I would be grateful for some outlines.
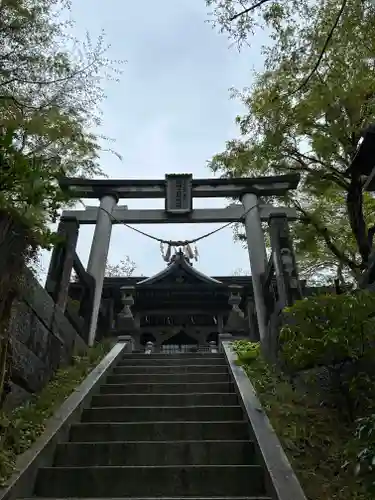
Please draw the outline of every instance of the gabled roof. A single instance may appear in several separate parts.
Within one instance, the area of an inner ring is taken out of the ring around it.
[[[175,260],[163,270],[150,278],[147,278],[137,283],[137,286],[141,285],[170,284],[202,284],[216,286],[223,286],[223,283],[200,272],[193,267],[187,260],[182,251],[180,251],[175,254]]]

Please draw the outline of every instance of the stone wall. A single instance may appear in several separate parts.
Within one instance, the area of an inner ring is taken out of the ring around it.
[[[6,396],[4,408],[8,409],[17,405],[35,393],[40,391],[50,379],[56,369],[70,362],[73,354],[86,351],[87,346],[61,310],[53,301],[49,295],[28,270],[25,274],[25,281],[20,299],[14,302],[11,319],[10,330],[9,383],[7,390],[11,392]]]

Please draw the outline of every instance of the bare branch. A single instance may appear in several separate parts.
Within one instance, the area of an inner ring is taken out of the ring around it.
[[[91,62],[84,67],[72,73],[60,78],[50,80],[46,80],[36,81],[24,79],[17,77],[11,79],[0,83],[2,87],[15,82],[19,82],[25,84],[44,86],[45,85],[50,85],[58,83],[62,83],[72,79],[83,74],[98,61],[94,58]]]
[[[266,2],[270,0],[260,0],[260,1],[253,5],[236,14],[229,19],[230,23],[243,15],[247,14],[252,11],[266,3]]]
[[[335,245],[327,228],[320,225],[311,214],[310,214],[304,209],[302,207],[298,201],[292,199],[292,201],[298,211],[299,210],[307,222],[311,223],[314,227],[319,235],[323,238],[326,244],[329,249],[337,258],[341,262],[349,267],[353,271],[357,271],[362,267],[359,265],[354,261],[348,258],[346,254],[342,251]]]
[[[324,168],[330,171],[331,173],[324,174],[320,171],[316,173],[322,177],[335,182],[341,187],[346,190],[349,188],[349,183],[344,178],[342,173],[337,169],[331,165],[318,159],[318,158],[310,156],[300,152],[297,148],[292,148],[288,147],[286,150],[294,159],[304,165],[304,170],[314,173],[314,170],[310,168],[308,164],[304,160],[320,165]]]
[[[323,47],[317,60],[313,68],[308,75],[296,89],[290,93],[288,97],[290,97],[302,90],[306,86],[317,71],[326,51],[327,48],[333,36],[335,30],[340,20],[346,6],[348,0],[343,0],[339,11],[337,15],[334,23],[328,35]]]

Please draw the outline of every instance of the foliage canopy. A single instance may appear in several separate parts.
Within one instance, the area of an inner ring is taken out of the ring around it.
[[[213,1],[207,2],[216,8],[217,22],[232,35],[244,40],[257,21],[267,29],[271,38],[270,45],[263,48],[265,63],[264,71],[255,75],[253,86],[233,94],[242,101],[247,111],[236,119],[241,133],[240,139],[227,141],[226,150],[214,156],[209,165],[212,170],[227,176],[267,175],[295,172],[301,173],[302,179],[299,191],[290,195],[289,200],[299,211],[302,219],[294,227],[297,254],[308,277],[322,270],[326,276],[351,277],[357,279],[367,262],[371,250],[375,219],[375,203],[373,197],[367,194],[362,198],[361,181],[358,176],[349,174],[347,170],[355,154],[363,130],[375,120],[375,7],[368,1],[355,0],[346,3],[327,47],[325,43],[343,5],[339,0],[266,2],[256,13],[251,12],[234,20],[242,26],[230,23],[229,19],[236,9],[245,8],[254,2]],[[306,84],[299,90],[300,85],[315,67],[319,59],[319,65]]]
[[[136,268],[135,262],[130,259],[131,258],[127,256],[117,264],[111,264],[107,262],[105,270],[105,277],[128,277],[132,276]]]
[[[1,176],[0,207],[19,216],[40,237],[46,234],[48,223],[54,220],[62,203],[68,201],[58,186],[58,178],[63,175],[93,176],[101,172],[99,160],[103,139],[96,132],[101,123],[100,103],[104,97],[102,83],[111,73],[115,76],[118,71],[113,63],[106,58],[106,47],[103,34],[94,44],[88,35],[84,42],[77,41],[72,34],[72,23],[63,20],[69,16],[70,0],[2,0],[0,8],[0,154]]]

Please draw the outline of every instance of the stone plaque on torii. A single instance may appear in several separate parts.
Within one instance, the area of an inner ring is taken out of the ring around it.
[[[296,189],[300,178],[299,174],[254,178],[218,179],[194,179],[191,174],[171,174],[160,180],[93,180],[77,178],[64,178],[60,180],[61,188],[68,191],[72,198],[95,198],[100,200],[100,207],[88,207],[84,210],[67,210],[62,213],[61,221],[75,219],[81,224],[96,224],[87,270],[95,279],[95,293],[88,344],[94,344],[106,264],[110,242],[112,224],[195,223],[227,223],[240,221],[244,222],[246,232],[259,330],[261,339],[265,336],[265,309],[262,285],[262,277],[265,271],[267,259],[263,229],[261,223],[269,220],[270,216],[277,214],[284,215],[290,220],[297,219],[296,209],[262,204],[259,200],[264,196],[281,196],[290,190]],[[165,210],[155,209],[130,209],[126,206],[117,206],[120,198],[134,199],[151,198],[165,198]],[[232,204],[225,208],[193,209],[193,198],[219,197],[239,199],[242,204]]]

